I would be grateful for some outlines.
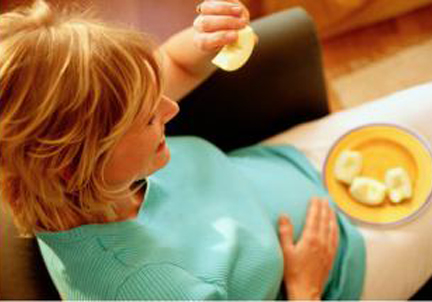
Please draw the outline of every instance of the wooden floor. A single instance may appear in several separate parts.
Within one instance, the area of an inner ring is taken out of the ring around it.
[[[350,32],[341,36],[323,42],[323,51],[326,77],[333,97],[337,99],[338,106],[345,108],[358,105],[406,88],[432,80],[432,6],[428,6],[392,20],[382,22],[366,28]]]

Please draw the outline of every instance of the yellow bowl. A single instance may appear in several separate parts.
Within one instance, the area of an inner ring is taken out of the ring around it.
[[[367,223],[385,225],[403,222],[413,218],[431,201],[432,185],[432,153],[426,141],[412,131],[398,126],[387,124],[374,124],[355,129],[351,131],[338,140],[332,148],[327,157],[324,168],[324,180],[327,188],[340,210],[355,220]],[[362,175],[374,178],[384,183],[385,174],[387,170],[398,166],[405,168],[413,183],[413,197],[398,204],[393,203],[387,198],[380,206],[369,206],[356,201],[350,196],[349,187],[336,179],[334,175],[335,162],[341,152],[348,149],[358,151],[363,155],[363,164]]]

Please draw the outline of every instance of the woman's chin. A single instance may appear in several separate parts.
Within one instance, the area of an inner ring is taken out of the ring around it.
[[[165,142],[162,149],[157,151],[157,161],[155,166],[156,170],[155,171],[159,170],[166,166],[170,160],[171,158],[171,154],[167,144]]]

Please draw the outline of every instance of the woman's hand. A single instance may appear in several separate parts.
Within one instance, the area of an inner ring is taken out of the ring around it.
[[[280,240],[284,258],[284,277],[288,295],[290,300],[303,299],[312,300],[321,298],[323,289],[333,265],[339,242],[339,231],[335,214],[326,199],[313,198],[309,208],[305,226],[302,236],[296,244],[293,243],[293,227],[288,217],[282,215],[279,222],[280,234]]]
[[[216,52],[224,46],[232,43],[236,41],[238,37],[237,31],[249,24],[250,20],[250,15],[248,10],[239,0],[205,0],[197,6],[198,17],[195,20],[193,25],[195,30],[194,37],[194,44],[201,50],[207,52]]]

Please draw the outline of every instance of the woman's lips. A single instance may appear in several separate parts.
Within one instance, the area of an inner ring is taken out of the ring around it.
[[[160,144],[157,149],[157,152],[160,152],[164,149],[165,145],[165,138]]]

